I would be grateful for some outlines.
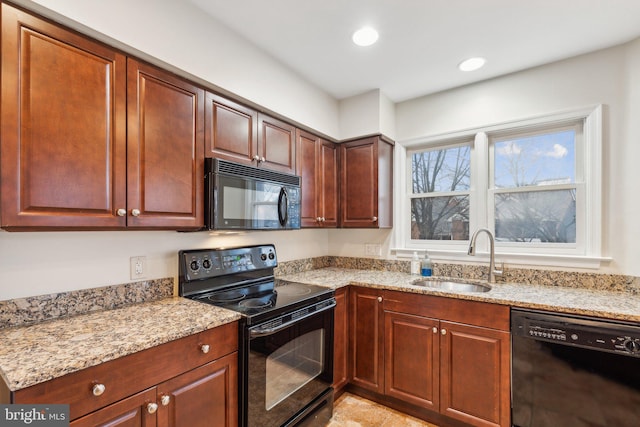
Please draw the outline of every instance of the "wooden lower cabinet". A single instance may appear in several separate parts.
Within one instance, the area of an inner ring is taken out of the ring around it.
[[[348,287],[336,289],[335,293],[336,305],[334,319],[334,354],[333,371],[334,375],[333,386],[336,394],[340,393],[344,387],[350,380],[349,363],[348,353],[349,347],[349,321],[348,312],[349,296]]]
[[[428,409],[438,410],[439,394],[439,371],[438,320],[394,312],[384,312],[385,329],[385,394]]]
[[[510,354],[509,307],[471,301],[365,288],[351,287],[351,336],[353,368],[352,388],[354,392],[363,391],[363,395],[438,424],[486,427],[510,426]]]
[[[95,427],[99,426],[120,427],[235,427],[238,421],[237,406],[237,354],[236,352],[165,382],[157,386],[115,403],[72,422],[70,427]]]
[[[238,322],[232,322],[78,371],[13,392],[8,403],[27,404],[70,404],[71,427],[115,426],[124,427],[142,426],[149,427],[236,427],[238,422]]]
[[[157,426],[156,415],[148,410],[148,405],[156,400],[156,393],[155,389],[149,389],[122,400],[109,406],[78,419],[70,423],[70,427],[100,427],[104,426],[115,427],[153,427]]]
[[[383,343],[383,331],[384,325],[382,321],[383,312],[382,305],[382,292],[376,289],[351,287],[350,292],[350,329],[351,333],[350,352],[352,374],[351,383],[366,390],[382,394],[384,390]]]
[[[238,423],[237,353],[233,353],[218,360],[168,381],[157,387],[160,406],[158,413],[158,427],[235,427]],[[167,405],[162,406],[165,401],[169,401]]]
[[[440,380],[440,412],[450,417],[474,426],[510,426],[510,397],[508,385],[510,381],[510,337],[509,332],[442,321],[441,326],[440,345],[441,351]]]

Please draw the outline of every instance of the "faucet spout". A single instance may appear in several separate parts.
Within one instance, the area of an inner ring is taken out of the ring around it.
[[[503,274],[503,270],[497,270],[495,267],[495,244],[494,237],[490,230],[486,228],[480,228],[475,231],[472,236],[470,240],[468,251],[468,255],[475,256],[475,252],[477,236],[482,232],[486,233],[488,236],[490,247],[490,257],[489,270],[488,283],[495,283],[495,277]]]

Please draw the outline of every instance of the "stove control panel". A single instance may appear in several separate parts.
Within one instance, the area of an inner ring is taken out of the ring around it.
[[[179,252],[180,281],[191,281],[217,277],[237,273],[277,268],[277,257],[274,245],[257,245],[255,246],[228,248],[185,250]]]

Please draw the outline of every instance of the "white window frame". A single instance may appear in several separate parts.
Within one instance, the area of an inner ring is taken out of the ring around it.
[[[396,203],[394,211],[395,221],[392,238],[392,250],[399,258],[410,257],[413,252],[427,250],[432,258],[437,260],[471,262],[484,262],[483,253],[488,252],[488,247],[479,247],[480,257],[467,256],[468,241],[417,241],[410,238],[411,209],[409,196],[411,192],[411,153],[426,148],[447,147],[467,141],[473,141],[471,148],[471,175],[469,228],[471,233],[481,227],[494,228],[493,194],[497,191],[490,188],[492,169],[491,137],[495,135],[503,136],[508,133],[521,133],[543,129],[547,126],[559,126],[574,122],[582,122],[582,141],[576,144],[576,184],[583,196],[576,206],[576,211],[580,210],[580,222],[576,227],[576,244],[527,244],[496,242],[496,258],[509,264],[588,268],[599,268],[602,262],[611,260],[602,253],[602,105],[588,107],[560,112],[454,132],[401,141],[396,144],[395,163],[396,176],[394,189]]]

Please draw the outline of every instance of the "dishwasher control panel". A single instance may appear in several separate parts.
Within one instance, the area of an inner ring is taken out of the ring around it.
[[[552,313],[521,310],[513,310],[512,311],[512,334],[531,338],[540,341],[552,342],[603,351],[626,354],[631,356],[640,357],[640,326],[619,322],[609,321],[601,319],[564,315]]]

